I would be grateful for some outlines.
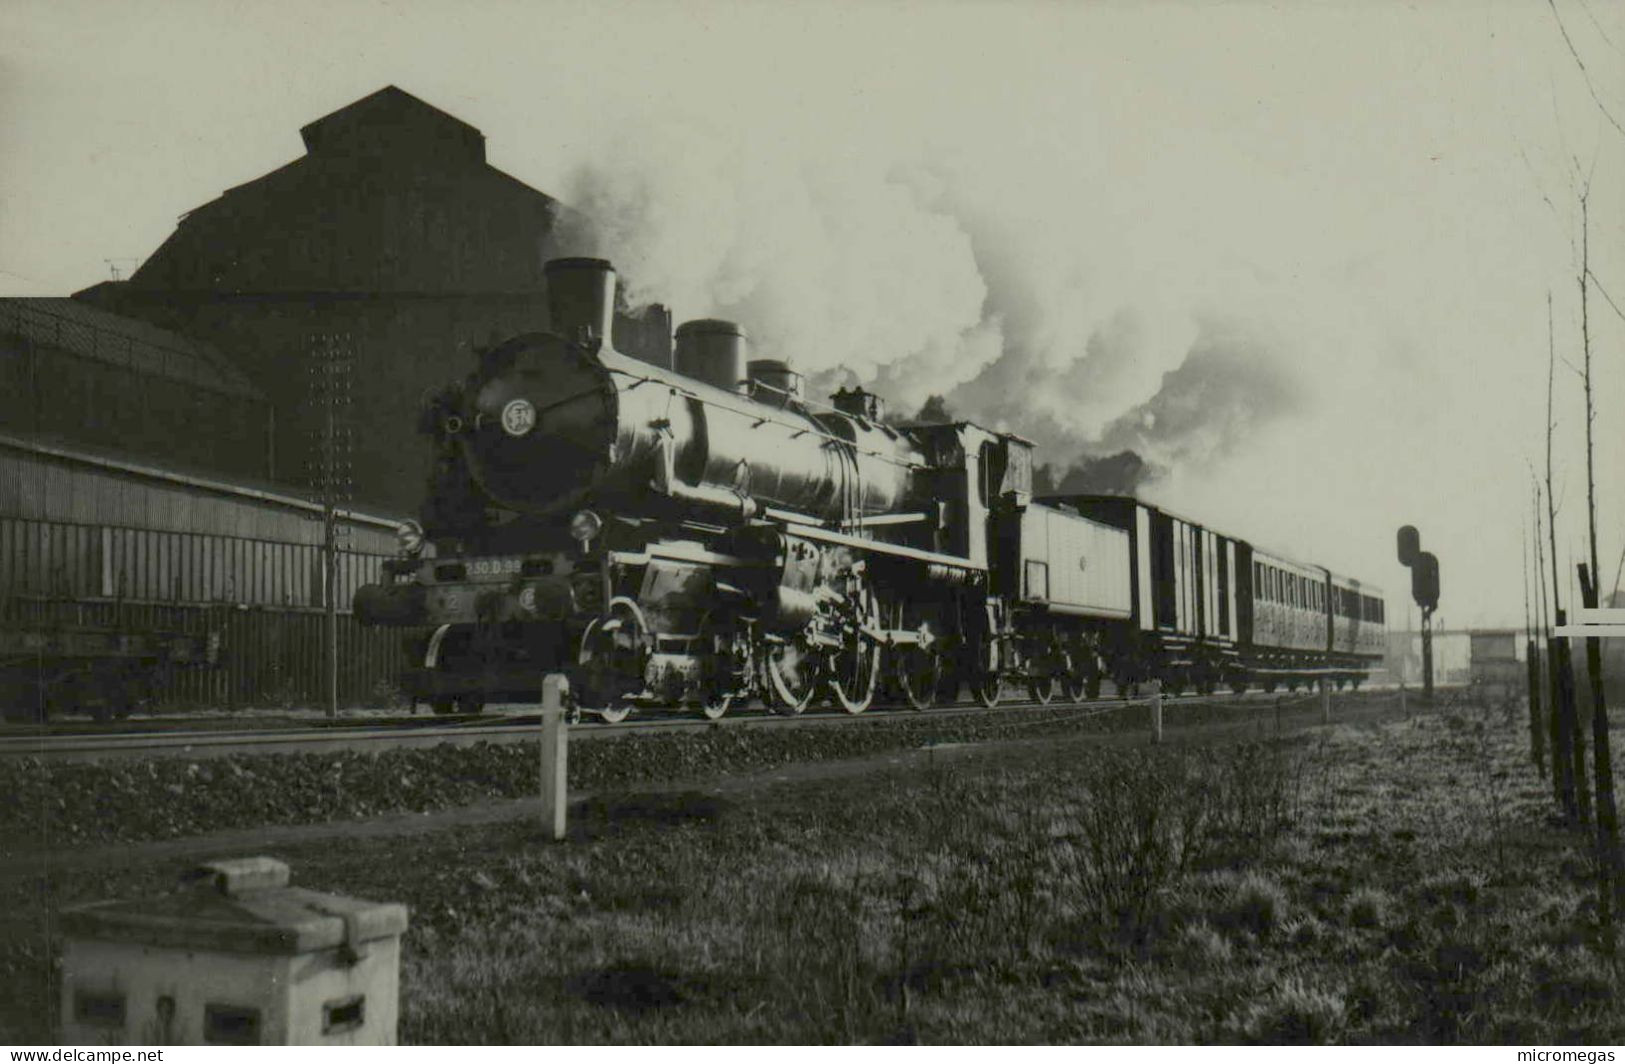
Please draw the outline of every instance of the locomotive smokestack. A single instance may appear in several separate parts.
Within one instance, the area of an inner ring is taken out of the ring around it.
[[[746,357],[747,343],[745,331],[733,322],[714,319],[700,319],[683,323],[676,331],[674,366],[677,372],[729,391],[745,391],[748,386]]]
[[[615,304],[616,275],[609,261],[593,258],[562,258],[548,261],[544,266],[551,331],[574,340],[586,335],[609,345]]]

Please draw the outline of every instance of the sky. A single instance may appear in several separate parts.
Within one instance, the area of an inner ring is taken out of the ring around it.
[[[1558,545],[1565,581],[1586,552],[1578,197],[1588,180],[1601,570],[1611,585],[1625,540],[1625,4],[1604,0],[1287,3],[821,2],[280,2],[9,0],[0,5],[0,295],[63,295],[134,267],[169,235],[179,214],[302,154],[298,127],[390,83],[482,129],[492,164],[586,212],[582,249],[611,257],[634,299],[667,302],[678,317],[728,316],[745,324],[757,354],[790,358],[819,387],[862,382],[910,413],[935,394],[956,414],[1033,438],[1055,481],[1084,486],[1126,451],[1141,494],[1215,528],[1381,586],[1399,624],[1409,577],[1393,556],[1396,527],[1414,523],[1442,565],[1441,620],[1449,626],[1522,624],[1532,465],[1544,469],[1549,293],[1556,374]]]

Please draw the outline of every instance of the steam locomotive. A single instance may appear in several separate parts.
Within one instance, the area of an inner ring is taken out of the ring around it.
[[[475,372],[428,400],[421,428],[435,441],[435,465],[421,523],[403,528],[403,556],[385,565],[386,582],[362,588],[353,605],[362,622],[419,629],[408,689],[441,712],[476,712],[489,700],[535,701],[545,672],[567,672],[578,706],[615,722],[639,707],[690,707],[713,719],[758,696],[782,712],[797,714],[821,697],[859,714],[881,695],[923,709],[968,690],[990,708],[1014,685],[1041,703],[1097,697],[1104,677],[1122,692],[1155,677],[1173,690],[1290,686],[1320,678],[1357,684],[1383,652],[1383,602],[1374,587],[1280,556],[1133,498],[1089,495],[1034,498],[1032,442],[973,424],[890,424],[878,396],[858,388],[840,390],[826,407],[807,399],[801,377],[780,360],[748,360],[746,334],[731,322],[699,319],[677,328],[672,369],[631,358],[610,346],[616,280],[607,261],[559,259],[546,264],[551,332],[521,335],[483,352]]]

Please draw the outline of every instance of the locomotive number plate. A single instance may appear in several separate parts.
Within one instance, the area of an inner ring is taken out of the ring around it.
[[[524,398],[510,400],[501,410],[501,421],[504,431],[512,436],[521,436],[527,434],[534,428],[536,421],[536,412],[532,403]]]
[[[489,558],[472,560],[467,563],[467,570],[470,576],[486,576],[512,574],[520,571],[523,559],[517,558]]]

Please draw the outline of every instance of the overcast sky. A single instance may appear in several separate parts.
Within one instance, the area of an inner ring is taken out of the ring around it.
[[[391,82],[483,129],[492,164],[595,215],[597,248],[614,258],[637,297],[671,302],[679,319],[720,313],[743,321],[759,351],[787,356],[821,382],[872,381],[905,410],[942,393],[958,413],[1033,436],[1060,472],[1088,457],[1133,449],[1153,472],[1143,491],[1172,510],[1385,587],[1397,621],[1407,578],[1392,556],[1396,525],[1415,522],[1444,569],[1441,617],[1449,624],[1522,623],[1520,532],[1530,503],[1526,460],[1542,461],[1549,290],[1560,357],[1579,364],[1578,188],[1591,178],[1591,304],[1605,580],[1611,583],[1625,538],[1625,150],[1625,4],[1603,0],[1430,3],[668,3],[6,2],[0,5],[0,294],[64,294],[133,267],[170,233],[179,214],[302,154],[298,127]],[[1558,365],[1560,550],[1583,558],[1584,477],[1577,375]],[[1565,44],[1559,21],[1591,74],[1589,87]]]

